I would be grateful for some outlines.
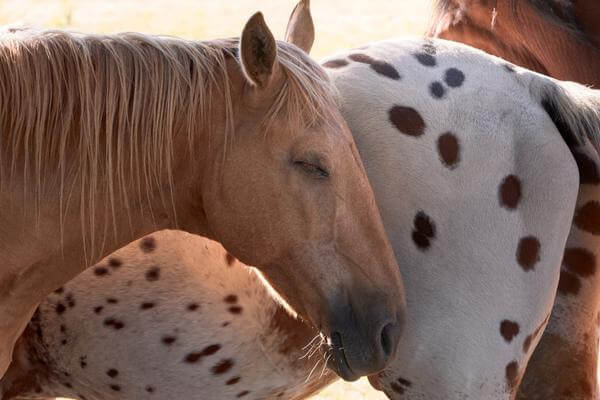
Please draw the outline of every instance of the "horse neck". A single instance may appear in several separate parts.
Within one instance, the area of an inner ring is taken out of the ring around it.
[[[593,39],[598,33],[594,23],[588,21],[590,13],[600,13],[600,6],[583,1],[579,2],[575,11],[577,17],[585,14],[587,18],[577,19],[585,36],[577,36],[564,25],[548,20],[529,0],[516,1],[500,0],[491,3],[487,1],[472,0],[463,8],[453,1],[439,20],[444,21],[433,34],[441,38],[465,43],[524,67],[562,80],[569,80],[600,87],[600,49]],[[571,62],[584,57],[585,62]]]

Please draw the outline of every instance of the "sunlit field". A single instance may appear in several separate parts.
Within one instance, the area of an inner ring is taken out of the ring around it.
[[[289,15],[295,4],[295,0],[194,0],[0,0],[0,24],[30,25],[40,27],[62,28],[88,32],[111,33],[126,31],[171,35],[194,39],[207,39],[238,36],[247,18],[256,11],[262,11],[269,26],[277,38],[282,39]],[[312,0],[311,5],[315,22],[316,39],[312,54],[315,58],[320,59],[339,50],[360,46],[370,41],[406,35],[422,35],[426,29],[431,5],[429,0],[370,0],[350,1]],[[337,382],[313,398],[320,400],[368,400],[385,399],[384,395],[372,389],[367,381],[363,379],[353,384]]]

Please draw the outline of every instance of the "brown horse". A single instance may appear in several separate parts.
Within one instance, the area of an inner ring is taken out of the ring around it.
[[[400,274],[353,139],[336,106],[333,88],[322,68],[305,54],[313,43],[313,22],[303,16],[303,1],[291,18],[287,36],[292,43],[276,42],[259,12],[245,25],[240,40],[190,41],[131,33],[106,36],[50,31],[10,30],[0,34],[0,181],[1,185],[0,248],[4,260],[0,272],[0,375],[4,372],[11,358],[13,346],[41,299],[89,265],[134,239],[161,228],[176,228],[218,239],[235,257],[260,268],[293,306],[331,339],[335,352],[333,365],[341,376],[350,380],[382,369],[396,350],[404,314],[404,295]],[[151,251],[157,244],[149,239],[142,246]]]
[[[570,80],[600,88],[600,7],[600,2],[593,0],[562,1],[556,0],[438,0],[429,35],[465,43],[529,69],[563,80]]]
[[[600,88],[600,2],[593,0],[562,1],[554,0],[439,0],[430,34],[435,36],[469,44],[515,63],[559,79],[570,80]],[[578,227],[575,219],[564,253],[563,267],[552,314],[545,331],[529,362],[519,390],[518,398],[523,400],[548,399],[595,399],[598,395],[597,375],[600,314],[600,277],[595,271],[600,240],[596,227],[592,235]],[[591,166],[595,170],[594,164],[579,156],[580,178],[582,184],[579,189],[577,219],[585,218],[592,226],[598,222],[597,214],[586,212],[600,197],[598,184],[585,171]]]

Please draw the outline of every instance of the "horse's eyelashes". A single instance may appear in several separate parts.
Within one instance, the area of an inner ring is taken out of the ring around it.
[[[294,165],[300,168],[305,172],[310,175],[319,178],[325,178],[329,177],[329,172],[323,167],[318,164],[312,162],[304,161],[294,161]]]

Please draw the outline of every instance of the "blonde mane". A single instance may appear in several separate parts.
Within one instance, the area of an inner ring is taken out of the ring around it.
[[[98,205],[112,212],[112,221],[106,220],[104,231],[112,224],[116,234],[115,202],[121,202],[129,212],[132,199],[142,202],[152,189],[162,193],[165,186],[169,188],[171,199],[162,197],[165,204],[172,201],[174,140],[177,135],[187,135],[190,150],[194,144],[196,134],[207,126],[215,108],[214,99],[222,99],[225,112],[225,145],[231,143],[234,121],[230,82],[226,67],[226,57],[237,57],[238,39],[231,39],[202,42],[132,33],[112,35],[94,35],[57,31],[38,31],[26,29],[11,29],[0,33],[0,166],[0,190],[12,182],[23,182],[24,190],[38,206],[45,195],[59,189],[61,219],[72,195],[69,182],[80,187],[80,206],[83,226],[94,244],[94,211]],[[278,42],[278,59],[286,77],[283,87],[263,121],[265,130],[275,118],[285,116],[293,129],[335,120],[333,87],[320,67],[297,48],[284,42]],[[95,200],[100,192],[108,197],[107,204],[95,205]],[[187,155],[193,163],[194,151]]]

